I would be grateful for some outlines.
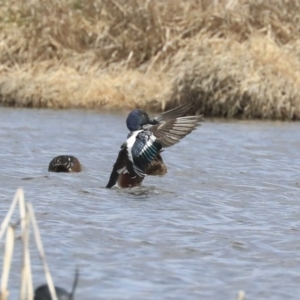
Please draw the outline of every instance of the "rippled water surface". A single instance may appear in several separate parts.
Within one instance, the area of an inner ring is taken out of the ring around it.
[[[71,289],[75,266],[80,268],[80,279],[75,299],[235,299],[239,290],[245,290],[248,299],[298,299],[300,292],[300,147],[300,123],[242,122],[214,122],[208,121],[178,144],[165,150],[163,157],[168,167],[168,174],[163,177],[148,177],[140,188],[126,189],[104,189],[120,147],[126,137],[125,115],[102,114],[98,112],[9,109],[1,108],[0,113],[1,162],[0,185],[0,213],[3,220],[17,187],[24,187],[26,200],[32,202],[36,212],[50,268],[56,285]],[[61,154],[71,154],[77,156],[83,165],[83,172],[76,174],[47,173],[48,164],[53,157]],[[18,295],[20,258],[16,258],[10,280],[11,299],[17,299]],[[35,286],[46,282],[36,252],[33,247],[32,259]],[[20,241],[16,241],[16,246],[20,248]]]

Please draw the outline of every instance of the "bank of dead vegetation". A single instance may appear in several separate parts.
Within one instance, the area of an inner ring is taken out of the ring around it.
[[[128,109],[139,107],[155,111],[160,111],[194,99],[198,106],[194,108],[206,116],[295,120],[300,119],[299,79],[300,61],[300,2],[296,0],[273,0],[269,1],[255,0],[167,0],[163,1],[149,0],[0,0],[0,104],[6,106],[65,108],[97,108],[105,110]]]

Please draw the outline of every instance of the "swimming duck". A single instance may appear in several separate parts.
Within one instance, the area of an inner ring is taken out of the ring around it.
[[[110,188],[116,185],[122,188],[131,187],[140,185],[146,175],[163,175],[168,171],[160,154],[164,148],[172,146],[180,141],[184,137],[196,129],[202,119],[202,115],[193,116],[189,115],[195,104],[192,102],[167,111],[154,118],[150,118],[146,112],[140,109],[136,109],[129,113],[126,121],[127,127],[130,132],[125,143],[121,147],[118,157],[113,167],[109,181],[106,187]]]
[[[34,300],[52,300],[52,298],[47,284],[46,284],[39,287],[35,290],[35,293]],[[55,287],[55,289],[57,297],[58,300],[66,300],[73,299],[73,296],[68,293],[67,291],[62,288],[58,287]]]
[[[68,292],[64,289],[60,287],[56,287],[54,286],[56,294],[58,300],[74,300],[75,291],[78,283],[79,277],[79,272],[80,271],[76,270],[71,293]],[[35,291],[34,300],[52,300],[51,294],[49,288],[47,284],[43,284],[35,289]]]
[[[81,165],[79,161],[76,157],[68,155],[61,155],[52,159],[52,160],[49,164],[48,171],[51,172],[80,172],[81,170]]]

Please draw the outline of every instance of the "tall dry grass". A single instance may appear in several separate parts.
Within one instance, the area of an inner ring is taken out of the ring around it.
[[[130,109],[137,106],[158,111],[192,99],[198,100],[196,109],[208,116],[283,119],[300,119],[299,81],[300,27],[300,2],[296,0],[272,0],[268,1],[254,0],[167,0],[163,1],[151,0],[0,0],[0,104],[13,106],[65,108],[74,107],[112,109]]]

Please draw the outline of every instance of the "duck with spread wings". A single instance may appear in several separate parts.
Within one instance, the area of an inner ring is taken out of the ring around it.
[[[126,141],[122,146],[117,159],[112,170],[109,181],[106,187],[109,188],[116,186],[123,188],[136,186],[141,184],[146,175],[163,175],[168,171],[160,154],[164,149],[177,143],[183,138],[194,130],[199,126],[202,119],[202,115],[190,115],[194,104],[192,102],[165,112],[154,118],[150,118],[145,111],[138,109],[133,110],[128,116],[126,121],[127,127],[130,131]]]

